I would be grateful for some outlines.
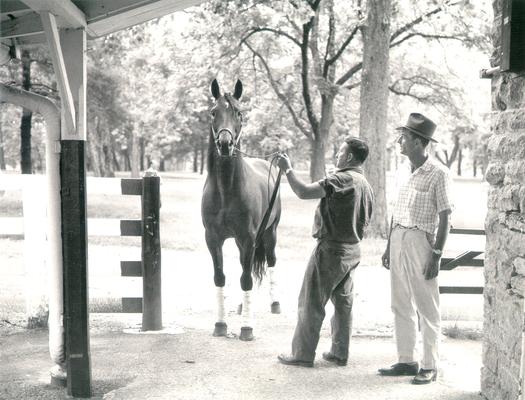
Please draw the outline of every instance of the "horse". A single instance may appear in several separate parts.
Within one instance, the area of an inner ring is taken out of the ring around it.
[[[275,248],[276,244],[276,232],[281,212],[280,198],[277,196],[265,227],[261,227],[260,241],[256,243],[256,235],[264,215],[268,208],[272,192],[276,183],[275,170],[268,161],[257,158],[244,157],[241,148],[240,140],[243,122],[243,114],[239,102],[243,89],[242,81],[237,80],[233,95],[229,93],[221,94],[218,82],[215,78],[211,84],[211,92],[215,100],[211,113],[211,121],[207,159],[207,175],[203,190],[201,209],[202,220],[205,230],[205,240],[213,262],[214,276],[217,298],[217,316],[213,336],[227,336],[227,324],[225,319],[224,298],[225,275],[223,269],[223,258],[222,247],[226,239],[233,238],[239,250],[242,269],[240,283],[243,293],[243,301],[239,308],[242,313],[240,340],[249,341],[254,339],[251,312],[251,294],[254,279],[260,282],[267,271],[270,278],[271,313],[280,314],[280,304],[276,297],[274,269],[276,262]]]

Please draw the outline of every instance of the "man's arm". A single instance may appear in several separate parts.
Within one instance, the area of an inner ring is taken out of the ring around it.
[[[450,227],[450,219],[451,209],[441,211],[438,215],[439,217],[439,223],[434,246],[434,250],[443,250],[445,244],[449,233]],[[432,253],[431,259],[425,268],[424,272],[426,280],[432,279],[438,276],[440,266],[441,254]]]
[[[325,197],[326,193],[324,189],[318,182],[310,183],[306,183],[297,177],[291,166],[291,162],[289,158],[286,154],[281,154],[278,160],[278,164],[282,171],[286,173],[287,179],[294,193],[301,199],[314,199],[321,198]]]
[[[314,199],[321,198],[325,197],[326,193],[324,189],[318,182],[310,183],[311,184],[305,183],[296,176],[293,170],[289,170],[287,174],[287,179],[294,193],[301,199]]]
[[[393,215],[390,222],[390,226],[387,240],[387,244],[385,252],[383,253],[382,260],[382,264],[386,269],[390,269],[390,240],[393,227]]]

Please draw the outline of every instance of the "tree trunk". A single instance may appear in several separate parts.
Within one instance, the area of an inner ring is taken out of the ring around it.
[[[20,129],[21,139],[21,174],[32,174],[31,144],[31,129],[32,113],[24,108],[22,113]]]
[[[473,177],[476,177],[477,175],[477,160],[474,156],[473,163]]]
[[[111,151],[112,155],[113,166],[114,170],[119,171],[121,171],[120,163],[119,163],[116,151],[115,152],[115,147],[113,146]]]
[[[462,151],[463,150],[459,149],[458,154],[457,168],[457,172],[458,176],[461,176],[462,174]]]
[[[195,144],[193,151],[193,171],[194,173],[198,172],[198,162],[199,150]]]
[[[98,151],[96,143],[96,140],[92,139],[87,141],[88,146],[89,158],[91,162],[91,166],[94,176],[98,177],[102,176],[102,174],[98,155]]]
[[[29,110],[24,108],[22,113],[20,129],[21,139],[21,174],[32,174],[31,144],[31,132],[32,112]],[[29,91],[31,86],[31,64],[29,52],[25,50],[21,54],[22,68],[22,86],[24,90]]]
[[[372,220],[368,231],[369,235],[387,237],[388,215],[386,197],[386,144],[389,65],[390,26],[391,8],[391,0],[368,0],[368,13],[366,25],[363,29],[363,63],[360,99],[360,127],[361,137],[367,141],[370,151],[368,159],[365,163],[365,170],[366,176],[375,192],[375,202]]]
[[[0,129],[0,170],[5,170],[6,168],[5,159],[4,144],[4,140],[3,131],[4,130]]]
[[[311,142],[310,168],[309,172],[311,181],[314,182],[321,179],[325,176],[325,144],[323,140],[319,139]]]
[[[143,137],[140,137],[139,142],[139,147],[140,151],[139,155],[140,165],[140,170],[143,171],[146,169],[145,166],[144,161],[145,163],[145,142]],[[149,160],[148,162],[148,167],[149,165]]]
[[[204,170],[205,164],[206,144],[205,139],[201,137],[200,144],[200,174],[202,175]]]
[[[134,128],[133,128],[131,133],[132,137],[131,156],[131,178],[139,178],[140,176],[139,170],[140,162],[140,151],[139,147],[138,128],[138,124],[135,124]]]

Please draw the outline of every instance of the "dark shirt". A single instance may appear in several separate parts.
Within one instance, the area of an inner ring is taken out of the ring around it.
[[[339,170],[319,182],[326,192],[326,196],[321,199],[315,213],[313,229],[313,238],[352,244],[360,242],[363,237],[364,230],[369,223],[372,213],[374,198],[373,190],[364,176],[362,167],[352,167]]]

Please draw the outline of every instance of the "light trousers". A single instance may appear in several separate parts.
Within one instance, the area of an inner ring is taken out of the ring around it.
[[[439,290],[437,278],[426,280],[424,274],[425,265],[432,258],[432,247],[425,231],[403,228],[398,226],[393,229],[390,240],[391,307],[394,314],[396,345],[397,345],[398,361],[404,363],[416,361],[416,345],[418,321],[418,315],[423,345],[421,368],[426,369],[436,369],[439,357],[438,353],[440,329]]]

